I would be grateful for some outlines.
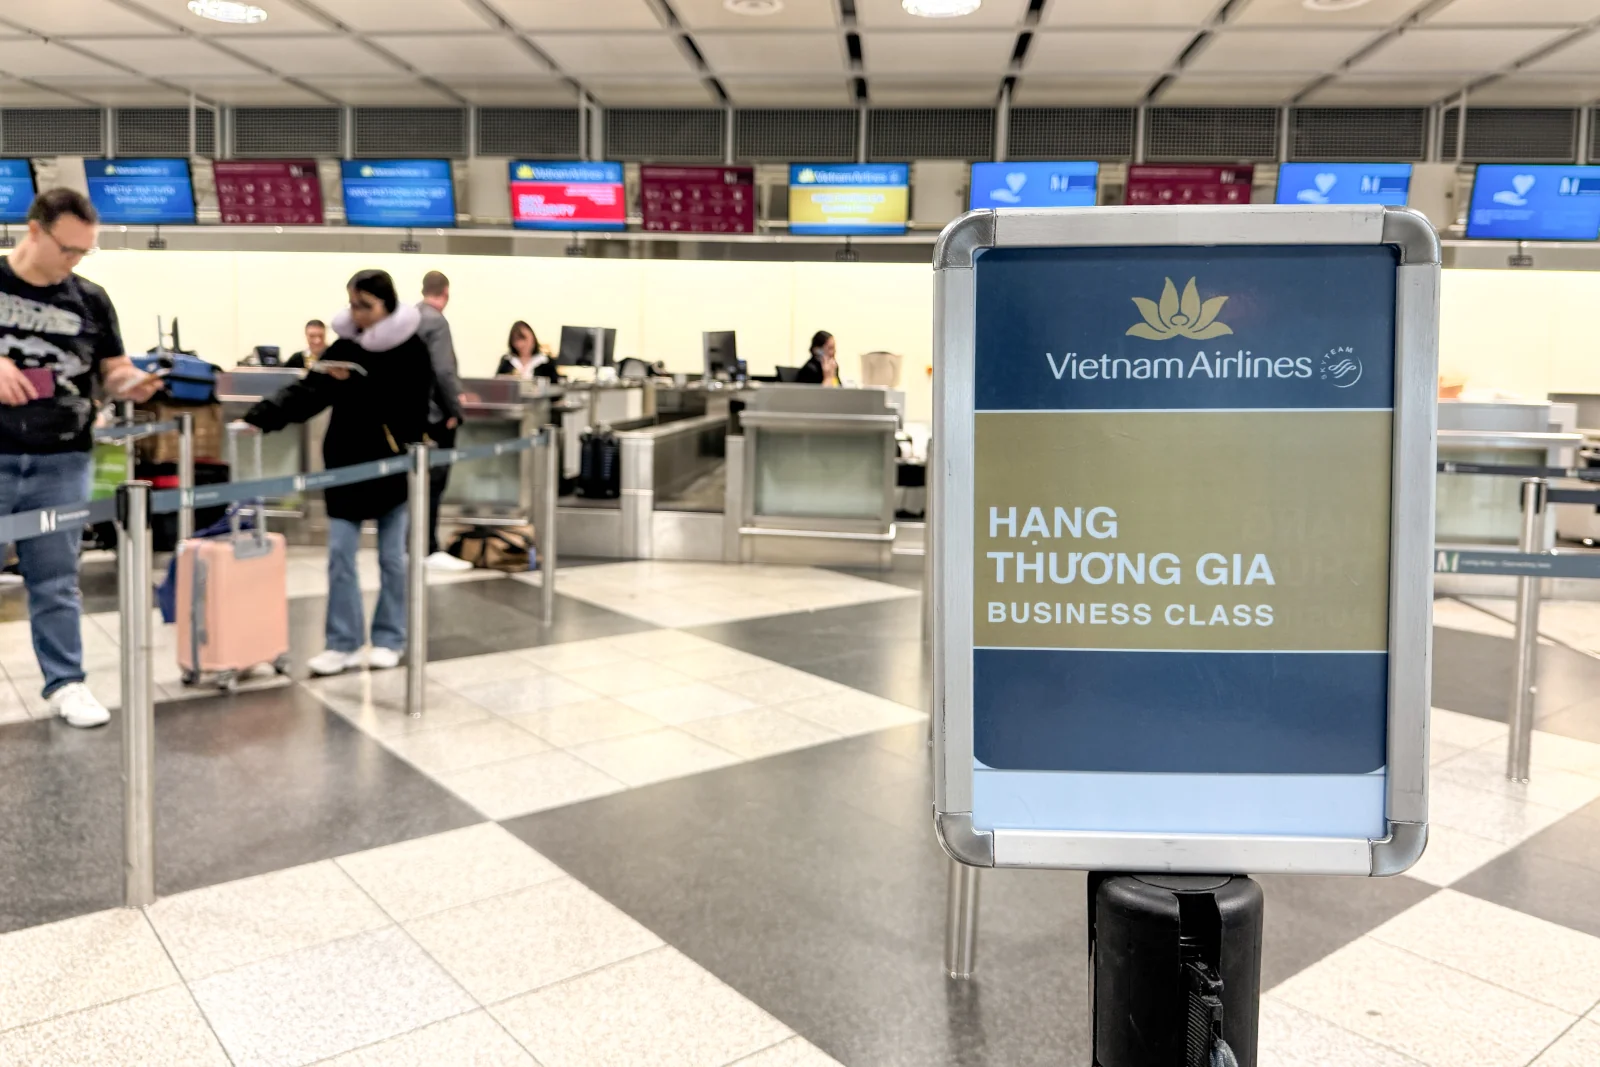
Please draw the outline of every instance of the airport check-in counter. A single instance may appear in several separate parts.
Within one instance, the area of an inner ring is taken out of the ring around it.
[[[462,526],[502,526],[527,524],[533,512],[530,475],[535,457],[530,449],[453,466],[440,508],[441,523]],[[461,379],[463,394],[469,398],[463,405],[463,420],[457,430],[456,447],[465,448],[532,434],[550,422],[563,397],[563,390],[542,380],[527,382],[514,379]]]
[[[1487,403],[1446,400],[1439,402],[1438,460],[1444,462],[1531,466],[1572,466],[1583,435],[1552,431],[1550,403],[1499,402]],[[1436,543],[1455,548],[1516,546],[1521,530],[1520,480],[1501,476],[1439,473],[1436,482]]]
[[[305,422],[262,437],[262,476],[268,479],[322,470],[322,445],[330,415],[325,411]],[[304,377],[306,370],[280,367],[237,367],[218,374],[217,393],[225,423],[240,419],[254,404]],[[312,529],[326,528],[326,516],[319,493],[312,493],[268,500],[268,517],[303,521]],[[247,452],[238,458],[247,469],[229,475],[234,480],[253,477]]]

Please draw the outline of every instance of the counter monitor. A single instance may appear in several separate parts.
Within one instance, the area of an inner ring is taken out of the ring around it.
[[[1280,164],[1276,193],[1277,204],[1375,204],[1404,206],[1407,202],[1412,171],[1411,163],[1327,163],[1298,162]]]
[[[733,377],[738,367],[738,362],[735,331],[708,331],[703,333],[704,379],[708,381]]]
[[[103,223],[144,225],[167,224],[194,224],[196,220],[193,188],[188,160],[179,158],[151,158],[147,159],[85,159],[84,164],[90,198]]]
[[[1164,165],[1133,164],[1128,167],[1125,197],[1125,204],[1173,205],[1190,204],[1248,204],[1251,200],[1254,166]]]
[[[592,328],[568,326],[563,325],[557,365],[572,366],[613,366],[616,330],[612,328]]]
[[[907,225],[909,200],[909,164],[793,164],[790,168],[789,195],[789,232],[798,235],[843,235],[904,234]]]
[[[559,162],[511,161],[509,165],[511,203],[513,224],[518,228],[572,231],[621,230],[625,228],[626,206],[622,164],[613,162]]]
[[[225,224],[260,225],[321,225],[324,219],[321,183],[317,162],[310,159],[297,160],[215,160],[212,164],[221,222]]]
[[[1098,161],[1068,162],[973,163],[971,172],[969,208],[973,209],[1017,207],[1045,208],[1095,205],[1097,200]]]
[[[1469,239],[1591,241],[1600,237],[1600,166],[1480,164],[1476,169],[1466,234]]]
[[[451,163],[443,159],[418,159],[414,160],[347,160],[342,163],[342,180],[346,220],[350,225],[404,227],[455,227],[456,219]]]
[[[28,159],[0,159],[0,223],[25,223],[35,192],[35,185],[30,163]]]

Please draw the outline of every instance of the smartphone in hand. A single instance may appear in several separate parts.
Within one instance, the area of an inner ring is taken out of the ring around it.
[[[55,397],[56,385],[54,372],[48,368],[19,368],[24,376],[32,386],[38,399],[45,399]]]

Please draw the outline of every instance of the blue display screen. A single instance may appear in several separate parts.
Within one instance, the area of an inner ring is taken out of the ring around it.
[[[0,223],[20,223],[25,221],[35,193],[34,181],[29,161],[25,159],[0,159]]]
[[[192,224],[196,222],[193,190],[188,161],[184,159],[154,159],[85,160],[84,165],[91,202],[105,224]]]
[[[972,165],[970,188],[970,207],[975,210],[988,208],[1094,206],[1097,198],[1098,161],[1070,162],[976,163]]]
[[[1276,199],[1277,204],[1375,204],[1404,206],[1407,202],[1412,165],[1408,163],[1284,163],[1279,168]]]
[[[342,162],[342,180],[346,219],[350,225],[409,227],[452,227],[456,224],[451,167],[450,162],[442,160],[358,160]]]
[[[1600,166],[1557,165],[1529,166],[1486,164],[1477,167],[1467,229],[1467,238],[1523,240],[1594,240],[1600,236]]]

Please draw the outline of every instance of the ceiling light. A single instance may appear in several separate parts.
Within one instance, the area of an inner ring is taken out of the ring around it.
[[[768,16],[778,13],[783,7],[783,0],[724,0],[724,8],[736,14],[757,17]]]
[[[1370,2],[1370,0],[1302,0],[1302,7],[1315,12],[1340,12],[1360,7]]]
[[[267,20],[267,12],[260,7],[231,0],[188,0],[187,7],[193,14],[211,20],[231,24],[257,24]]]
[[[906,12],[912,15],[929,18],[947,18],[963,16],[973,13],[981,6],[981,0],[901,0],[901,5]]]

